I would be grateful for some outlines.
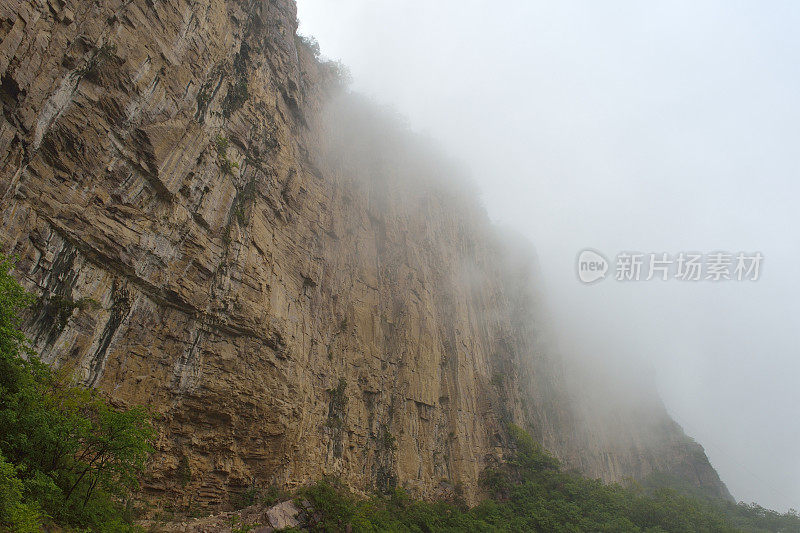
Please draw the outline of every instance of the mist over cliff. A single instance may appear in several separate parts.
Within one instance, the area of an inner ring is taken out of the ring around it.
[[[46,362],[75,369],[82,383],[97,388],[119,404],[146,404],[158,414],[159,439],[142,488],[150,498],[220,507],[256,482],[292,488],[333,474],[362,492],[403,487],[419,498],[451,497],[457,488],[470,504],[481,499],[480,473],[509,453],[509,423],[528,428],[534,438],[571,468],[606,481],[641,479],[658,472],[670,474],[712,496],[731,498],[703,451],[667,414],[649,382],[617,369],[613,361],[564,346],[550,319],[534,251],[524,239],[492,225],[462,169],[383,110],[342,88],[339,67],[321,60],[307,42],[297,36],[295,3],[205,2],[203,18],[196,3],[134,1],[85,4],[78,13],[26,2],[5,14],[3,52],[0,186],[3,252],[17,254],[20,281],[39,297],[26,319],[25,330]],[[86,300],[98,305],[66,305]]]
[[[345,92],[327,103],[323,116],[322,146],[331,145],[323,158],[337,167],[336,173],[357,179],[356,184],[370,189],[370,203],[384,213],[400,208],[405,216],[428,223],[432,216],[424,210],[432,198],[444,198],[441,208],[457,218],[462,228],[489,249],[490,264],[474,244],[462,251],[448,283],[477,296],[500,287],[506,297],[480,300],[478,319],[482,329],[503,323],[512,354],[508,361],[495,361],[491,377],[492,385],[510,372],[522,385],[519,401],[525,414],[515,421],[530,423],[546,446],[574,467],[607,480],[645,477],[650,473],[674,470],[714,492],[721,484],[704,458],[706,473],[691,459],[676,459],[675,455],[694,450],[702,455],[702,448],[682,437],[682,431],[667,417],[650,369],[643,363],[637,367],[630,357],[618,354],[628,348],[621,344],[592,345],[570,337],[574,331],[558,327],[551,315],[533,245],[512,229],[493,227],[479,202],[473,183],[461,168],[432,148],[429,140],[414,134],[391,113],[355,94]],[[502,390],[500,403],[511,401]],[[658,456],[672,458],[661,464]],[[503,357],[503,352],[494,352],[494,358]],[[443,244],[431,243],[439,249]]]
[[[800,286],[796,275],[798,228],[794,198],[798,195],[796,158],[799,66],[792,59],[800,49],[796,32],[800,11],[794,2],[776,1],[769,6],[713,0],[654,6],[625,1],[612,6],[586,1],[558,2],[510,0],[495,3],[415,0],[395,2],[300,0],[300,31],[318,38],[323,54],[349,64],[356,89],[405,115],[410,128],[435,138],[447,153],[468,167],[491,219],[511,227],[536,243],[550,318],[559,326],[561,350],[601,360],[615,357],[623,363],[620,372],[655,379],[669,411],[707,450],[712,462],[737,498],[788,510],[800,501],[800,463],[794,450],[800,437],[797,348],[800,336],[792,318],[799,312]],[[586,287],[575,278],[575,256],[589,246],[613,260],[618,252],[667,253],[674,259],[681,252],[761,252],[765,259],[758,282],[616,282],[613,267],[606,280]]]

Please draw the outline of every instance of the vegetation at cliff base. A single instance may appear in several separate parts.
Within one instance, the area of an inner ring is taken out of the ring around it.
[[[335,481],[325,481],[301,491],[301,497],[309,500],[321,518],[307,530],[325,532],[338,532],[350,529],[354,532],[449,532],[463,531],[508,532],[641,532],[654,533],[677,532],[800,532],[800,517],[793,511],[783,515],[754,505],[736,504],[689,495],[655,483],[630,487],[610,485],[562,470],[557,459],[546,452],[522,429],[513,425],[508,428],[516,452],[508,461],[484,472],[482,484],[491,497],[471,509],[456,502],[422,502],[411,499],[400,489],[389,495],[364,500],[356,498]]]
[[[94,531],[124,531],[131,528],[128,507],[129,492],[137,486],[137,478],[149,453],[153,430],[148,413],[143,408],[119,409],[112,406],[93,390],[77,385],[68,372],[53,370],[39,360],[30,348],[21,330],[20,312],[33,300],[9,273],[13,262],[0,255],[0,531],[32,532],[49,523]]]
[[[38,360],[21,331],[20,314],[32,299],[9,273],[13,263],[0,255],[0,531],[35,532],[52,523],[68,530],[117,532],[133,530],[129,498],[148,455],[153,432],[148,413],[141,408],[116,409],[94,391],[77,385],[67,372],[54,370]],[[568,472],[523,429],[509,424],[507,431],[511,452],[505,461],[486,469],[479,480],[489,498],[470,509],[457,496],[453,501],[425,502],[410,498],[402,489],[365,499],[354,496],[339,482],[328,480],[298,491],[296,498],[309,501],[312,517],[305,530],[320,532],[454,532],[458,531],[559,532],[800,532],[800,516],[794,511],[782,514],[756,506],[709,499],[698,493],[687,492],[672,479],[658,476],[636,486],[609,485]],[[343,380],[333,394],[342,394],[346,384]],[[250,493],[244,506],[256,502]],[[286,496],[274,494],[269,503]],[[235,530],[247,530],[253,526],[245,524]]]

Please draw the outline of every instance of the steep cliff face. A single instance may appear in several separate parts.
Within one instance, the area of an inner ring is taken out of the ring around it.
[[[159,437],[144,488],[146,494],[219,506],[252,484],[293,486],[334,473],[362,490],[403,485],[422,497],[438,497],[463,488],[466,499],[476,501],[480,471],[505,453],[507,420],[529,426],[546,447],[585,473],[612,481],[667,470],[718,495],[728,494],[699,446],[690,441],[655,401],[648,408],[581,400],[539,329],[532,265],[497,236],[469,191],[447,177],[454,171],[420,143],[354,97],[336,96],[336,68],[320,62],[297,37],[294,1],[124,0],[110,2],[5,0],[0,1],[0,189],[2,252],[19,254],[18,275],[40,298],[28,317],[26,330],[46,362],[72,367],[83,382],[101,389],[117,402],[149,404],[159,416]]]

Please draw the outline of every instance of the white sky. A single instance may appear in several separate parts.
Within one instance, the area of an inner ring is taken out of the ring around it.
[[[301,32],[318,38],[324,55],[342,60],[352,71],[355,89],[397,109],[414,129],[428,134],[467,168],[478,185],[491,218],[527,236],[537,247],[553,312],[562,327],[565,348],[608,350],[649,361],[669,411],[705,448],[735,498],[781,510],[800,506],[800,217],[797,206],[800,187],[800,2],[718,0],[697,2],[474,0],[298,0]],[[682,284],[677,281],[621,283],[609,278],[593,286],[581,286],[574,273],[576,253],[586,247],[596,248],[612,259],[618,252],[759,251],[766,256],[759,282]]]

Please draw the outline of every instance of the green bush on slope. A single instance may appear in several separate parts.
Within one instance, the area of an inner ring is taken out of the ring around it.
[[[35,357],[20,329],[20,311],[31,302],[31,298],[9,273],[13,262],[0,255],[0,527],[18,531],[38,531],[38,524],[49,520],[64,526],[87,528],[96,531],[120,531],[130,528],[126,519],[125,504],[149,453],[153,430],[148,414],[143,408],[117,409],[111,406],[93,390],[76,385],[66,372],[52,370]]]

